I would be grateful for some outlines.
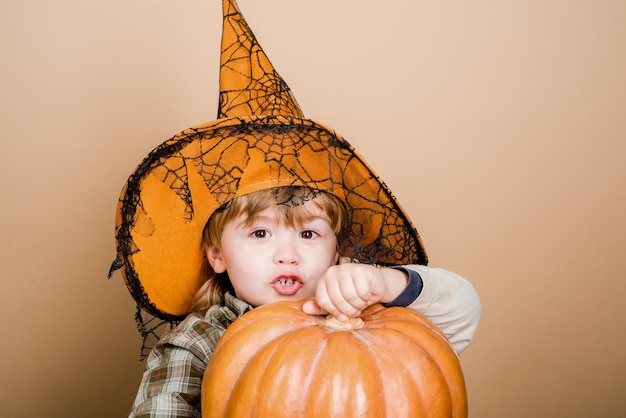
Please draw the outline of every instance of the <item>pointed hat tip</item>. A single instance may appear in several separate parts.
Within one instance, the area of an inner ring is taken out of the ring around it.
[[[286,83],[277,72],[264,52],[240,11],[235,0],[223,0],[223,23],[220,70],[220,93],[218,118],[250,116],[262,116],[275,115],[305,117]]]

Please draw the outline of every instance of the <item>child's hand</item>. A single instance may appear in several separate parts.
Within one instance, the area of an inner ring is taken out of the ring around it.
[[[406,274],[399,270],[375,267],[371,265],[354,263],[349,263],[331,266],[319,280],[317,286],[315,299],[306,302],[303,306],[303,312],[314,315],[328,313],[340,320],[360,315],[363,309],[378,302],[389,302],[396,298],[406,287],[408,279]]]

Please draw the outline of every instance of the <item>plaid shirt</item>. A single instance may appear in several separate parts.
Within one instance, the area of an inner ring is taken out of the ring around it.
[[[211,307],[205,315],[198,313],[191,314],[180,323],[178,327],[157,343],[148,357],[144,374],[131,412],[129,417],[201,417],[200,407],[202,378],[207,364],[218,341],[228,326],[239,317],[252,308],[250,305],[226,293],[224,305]]]

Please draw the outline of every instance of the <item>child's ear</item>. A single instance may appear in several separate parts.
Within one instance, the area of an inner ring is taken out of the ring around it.
[[[206,248],[206,255],[209,262],[214,272],[218,274],[223,273],[226,269],[225,263],[222,255],[222,251],[219,248],[212,246]]]

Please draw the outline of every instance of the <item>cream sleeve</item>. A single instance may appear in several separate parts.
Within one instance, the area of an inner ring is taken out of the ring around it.
[[[440,268],[435,268],[419,265],[409,265],[404,267],[417,271],[421,276],[423,283],[423,288],[417,299],[408,307],[421,313],[431,321],[444,332],[457,354],[461,353],[473,339],[481,314],[481,304],[478,295],[473,286],[469,281],[454,273]]]

